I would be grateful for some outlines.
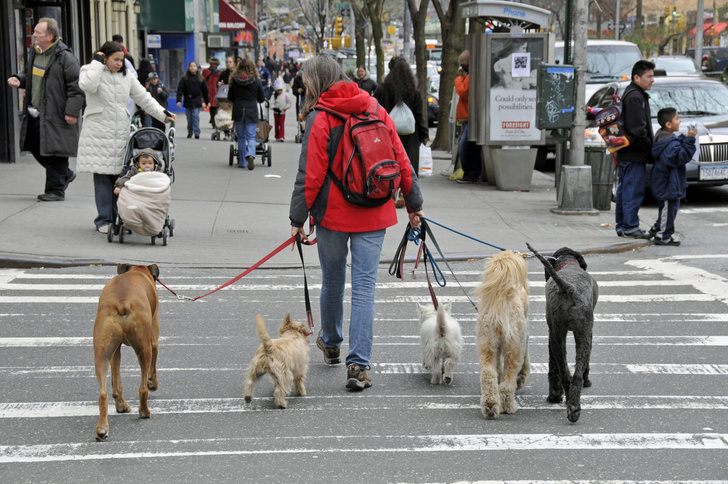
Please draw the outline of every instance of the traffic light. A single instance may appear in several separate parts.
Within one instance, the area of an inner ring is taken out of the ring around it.
[[[665,15],[667,18],[670,14],[670,11],[669,6],[665,6]]]
[[[677,15],[676,5],[673,5],[672,8],[672,15],[675,16]]]
[[[335,20],[335,34],[336,36],[340,36],[343,32],[343,18],[341,17],[336,17]]]

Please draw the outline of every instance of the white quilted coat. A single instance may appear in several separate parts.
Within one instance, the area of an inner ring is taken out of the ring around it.
[[[87,106],[84,112],[77,157],[77,171],[101,174],[117,175],[122,172],[123,158],[130,132],[130,116],[126,107],[129,96],[145,111],[162,122],[165,118],[164,109],[144,88],[132,74],[113,73],[101,62],[94,60],[89,64],[82,66],[79,75],[79,86],[85,92]]]

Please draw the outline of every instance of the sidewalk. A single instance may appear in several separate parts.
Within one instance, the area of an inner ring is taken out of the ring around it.
[[[230,141],[211,141],[209,112],[201,114],[202,135],[200,140],[187,139],[184,115],[178,117],[174,167],[177,178],[172,187],[171,217],[176,221],[175,233],[165,248],[160,238],[153,247],[149,238],[133,234],[126,237],[124,244],[108,243],[106,235],[96,232],[93,223],[96,214],[91,173],[80,173],[68,189],[65,202],[38,202],[36,198],[43,191],[44,171],[29,153],[14,164],[0,164],[0,267],[64,266],[126,262],[186,267],[243,268],[254,264],[291,236],[288,211],[301,145],[293,142],[296,132],[294,115],[286,116],[286,143],[271,142],[273,154],[271,167],[263,166],[258,156],[254,171],[229,166]],[[557,202],[552,177],[535,171],[530,192],[503,192],[490,185],[460,185],[438,174],[450,166],[450,153],[433,151],[434,175],[420,179],[426,217],[496,246],[526,252],[526,241],[545,253],[567,246],[585,252],[627,250],[647,243],[617,237],[614,230],[613,211],[600,212],[597,216],[564,216],[551,213]],[[432,225],[433,231],[447,258],[485,258],[498,250]],[[383,248],[382,263],[390,263],[407,223],[406,211],[400,209],[398,225],[389,229]],[[297,253],[285,249],[262,267],[300,266]],[[318,265],[317,253],[312,247],[304,250],[307,264]]]

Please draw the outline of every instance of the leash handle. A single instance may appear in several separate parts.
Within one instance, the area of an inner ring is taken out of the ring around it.
[[[302,248],[302,241],[299,233],[295,238],[299,254],[301,260],[304,278],[304,289],[305,303],[308,325],[310,330],[309,334],[313,334],[313,330],[314,326],[311,305],[308,286],[304,260]]]

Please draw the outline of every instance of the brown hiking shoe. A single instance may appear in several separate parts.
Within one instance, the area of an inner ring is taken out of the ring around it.
[[[340,348],[326,348],[321,338],[322,329],[320,330],[316,342],[317,347],[323,352],[324,361],[328,364],[332,365],[341,363],[340,354]]]
[[[372,386],[372,379],[366,372],[371,369],[369,366],[362,368],[356,365],[350,365],[347,370],[347,388],[355,390],[363,390],[364,388],[368,388]]]

